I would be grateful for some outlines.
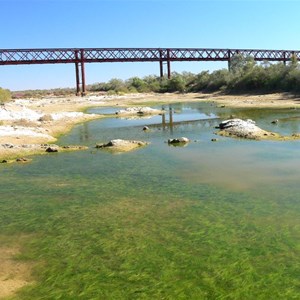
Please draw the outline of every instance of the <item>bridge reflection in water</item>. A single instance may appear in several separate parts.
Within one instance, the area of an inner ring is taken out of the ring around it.
[[[210,127],[216,127],[219,123],[219,119],[221,118],[216,117],[212,117],[190,120],[174,121],[174,115],[175,111],[174,109],[170,104],[168,108],[168,113],[165,113],[161,115],[162,119],[161,124],[154,124],[148,125],[149,128],[162,127],[163,130],[169,130],[172,135],[174,130],[174,129],[179,126],[185,126],[187,127],[192,125],[193,126],[197,125],[197,126],[209,128]],[[161,110],[165,110],[164,106]],[[167,120],[166,116],[170,117]]]
[[[158,123],[148,124],[144,122],[137,126],[141,127],[145,125],[151,129],[156,129],[170,132],[172,135],[179,127],[185,131],[188,131],[188,129],[195,126],[205,128],[214,128],[219,125],[220,117],[213,117],[207,116],[206,118],[202,118],[190,120],[183,120],[174,121],[174,113],[176,116],[176,109],[170,105],[166,107],[163,105],[162,110],[166,112],[161,115],[161,122]],[[80,142],[86,142],[90,140],[93,134],[90,134],[89,123],[84,123],[79,130],[79,138]],[[144,120],[144,117],[135,117],[134,120]],[[128,118],[129,123],[132,118]],[[182,114],[178,113],[178,117]],[[133,127],[137,127],[136,123]],[[185,116],[186,119],[189,117]]]

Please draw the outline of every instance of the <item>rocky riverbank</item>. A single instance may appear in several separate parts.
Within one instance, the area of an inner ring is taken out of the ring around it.
[[[21,156],[45,152],[39,145],[51,143],[55,142],[58,136],[67,132],[76,124],[97,118],[104,117],[98,114],[88,114],[83,111],[89,107],[106,106],[113,107],[128,107],[128,109],[119,110],[119,115],[142,115],[161,114],[163,111],[151,109],[145,109],[145,106],[154,106],[154,104],[166,104],[176,102],[190,102],[211,101],[220,106],[237,107],[268,107],[272,108],[287,107],[298,107],[300,103],[300,99],[290,94],[246,95],[247,96],[237,95],[208,94],[199,93],[195,94],[136,94],[120,96],[94,95],[88,95],[84,97],[53,97],[38,99],[19,99],[0,105],[0,160],[15,158]],[[237,135],[232,128],[220,132],[220,134],[232,136]],[[260,137],[275,137],[266,132],[261,131]],[[255,138],[255,135],[252,133],[247,136]]]

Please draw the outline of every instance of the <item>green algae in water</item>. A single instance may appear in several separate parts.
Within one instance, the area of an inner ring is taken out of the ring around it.
[[[134,121],[133,127],[130,120],[107,119],[94,121],[78,126],[67,136],[62,138],[60,142],[81,140],[85,144],[92,145],[101,140],[112,138],[129,138],[142,139],[151,142],[149,146],[130,153],[115,155],[102,151],[89,150],[35,157],[32,163],[27,165],[1,166],[0,215],[1,235],[31,234],[19,259],[35,262],[34,274],[37,283],[22,290],[16,299],[297,299],[299,292],[299,191],[298,182],[300,178],[298,142],[264,142],[233,140],[221,137],[218,143],[212,143],[214,121],[207,123],[203,121],[175,126],[171,128],[153,127],[149,133],[142,132],[141,126],[148,125],[147,120]],[[164,142],[169,138],[184,135],[196,141],[183,148],[171,147]],[[81,132],[89,133],[82,138]]]

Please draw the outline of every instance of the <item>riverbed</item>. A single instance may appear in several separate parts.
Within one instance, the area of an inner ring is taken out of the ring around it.
[[[1,165],[0,214],[1,238],[8,247],[22,236],[18,260],[31,264],[31,283],[21,293],[19,299],[141,299],[297,299],[299,292],[299,217],[300,141],[258,141],[220,137],[215,134],[218,123],[231,116],[254,119],[261,128],[287,135],[300,132],[300,110],[296,108],[269,109],[265,108],[231,108],[208,102],[195,103],[174,103],[153,107],[165,110],[164,115],[141,118],[116,117],[116,107],[92,108],[87,112],[103,115],[107,117],[76,125],[71,132],[59,138],[58,144],[72,144],[89,146],[88,150],[37,156],[28,164]],[[117,138],[147,141],[149,145],[128,153],[114,153],[94,148],[95,144]],[[168,138],[184,137],[191,139],[189,144],[175,147],[167,143]],[[144,132],[144,125],[150,129]]]

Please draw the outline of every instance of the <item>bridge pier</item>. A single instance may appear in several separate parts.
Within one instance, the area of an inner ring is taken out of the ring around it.
[[[85,50],[81,49],[81,79],[82,87],[81,96],[84,96],[86,94],[85,77],[85,73],[84,56],[84,51]]]
[[[171,77],[171,68],[170,53],[170,49],[167,49],[166,52],[166,61],[165,59],[167,66],[167,78],[170,79]],[[160,69],[160,77],[162,78],[164,77],[163,66],[164,63],[162,50],[160,50],[159,53],[160,61],[159,59]]]
[[[159,50],[159,58],[160,72],[160,78],[163,78],[164,74],[163,73],[163,55],[162,50]]]
[[[163,62],[161,59],[159,63],[160,65],[160,78],[163,78],[164,77],[163,70]]]
[[[79,96],[80,94],[80,84],[79,69],[79,64],[77,61],[75,64],[76,80],[76,96]]]
[[[171,77],[171,71],[170,56],[170,49],[167,49],[167,69],[168,79],[172,78]]]
[[[227,51],[228,59],[228,71],[231,71],[231,54],[230,50]]]
[[[81,50],[80,53],[80,57],[79,55],[79,51],[77,50],[75,50],[75,64],[76,82],[76,96],[84,96],[86,93],[85,78],[85,74],[84,55],[84,50]],[[81,83],[81,88],[80,86]]]

